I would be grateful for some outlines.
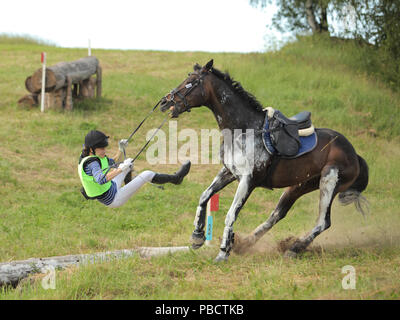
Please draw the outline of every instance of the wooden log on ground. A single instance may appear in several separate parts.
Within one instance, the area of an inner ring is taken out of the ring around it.
[[[98,73],[99,62],[97,58],[92,56],[69,62],[62,62],[46,68],[46,79],[45,90],[48,92],[59,89],[67,85],[67,77],[70,77],[72,84],[78,83],[82,80],[87,79],[92,75]],[[33,93],[37,93],[41,91],[42,81],[42,68],[40,68],[30,77],[28,77],[25,83],[27,90]]]
[[[17,285],[19,281],[35,273],[47,273],[49,267],[56,269],[63,269],[69,266],[93,263],[125,258],[138,254],[142,257],[146,258],[154,256],[163,255],[180,251],[189,251],[189,247],[185,246],[186,247],[157,247],[159,248],[146,247],[103,252],[91,254],[84,254],[60,256],[45,258],[32,258],[27,260],[23,260],[10,262],[0,263],[0,286],[7,285]]]
[[[93,254],[84,254],[63,256],[59,256],[48,258],[33,258],[25,260],[3,263],[0,264],[0,285],[11,285],[15,286],[20,280],[34,273],[46,273],[46,267],[52,267],[55,269],[63,269],[67,266],[84,264],[110,260],[111,259],[126,256],[131,256],[137,252],[133,250],[118,250],[111,252],[105,252]]]
[[[32,76],[30,76],[26,78],[25,82],[25,86],[28,91],[34,94],[36,94],[32,85]]]
[[[67,87],[66,89],[65,87],[52,92],[45,93],[45,101],[44,108],[45,110],[50,109],[62,110],[65,107],[66,101]],[[41,94],[38,94],[38,102],[40,105],[41,101]]]
[[[96,73],[96,85],[97,83],[96,92],[96,96],[97,98],[101,97],[102,93],[102,69],[100,65],[99,64]]]
[[[69,76],[67,76],[66,96],[65,107],[66,110],[71,111],[72,111],[73,107],[73,102],[72,91],[73,93],[72,86],[72,78]]]
[[[149,258],[155,256],[165,255],[170,253],[174,253],[180,251],[189,251],[189,247],[185,246],[182,246],[178,247],[142,247],[137,249],[137,251],[142,258]]]
[[[18,100],[18,104],[21,105],[32,107],[37,106],[39,103],[38,99],[38,95],[36,94],[29,94],[24,96]]]
[[[92,78],[86,79],[80,82],[80,92],[79,97],[82,98],[93,98],[95,94],[96,82],[97,82],[96,79],[91,77]]]

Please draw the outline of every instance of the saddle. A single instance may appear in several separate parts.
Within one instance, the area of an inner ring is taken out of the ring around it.
[[[311,118],[311,112],[305,111],[299,113],[289,118],[284,115],[278,110],[269,107],[263,110],[266,111],[266,115],[264,127],[264,143],[267,149],[271,154],[275,154],[281,157],[288,158],[294,158],[312,150],[316,144],[316,138],[314,126],[312,125]]]

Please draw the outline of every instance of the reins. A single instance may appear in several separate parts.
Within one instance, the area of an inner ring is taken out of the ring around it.
[[[144,145],[140,150],[135,156],[132,161],[133,162],[135,161],[146,148],[151,141],[167,120],[169,115],[169,112],[165,117],[162,122],[159,126],[154,132],[150,138]],[[116,168],[123,162],[118,162],[108,167],[106,173],[105,173],[106,175],[111,168]],[[126,158],[125,153],[125,149],[124,152],[124,159]]]
[[[176,88],[171,91],[168,95],[160,99],[157,103],[152,109],[139,124],[132,132],[126,141],[128,143],[143,124],[157,108],[160,104],[164,98],[169,101],[176,103],[174,99],[175,94],[182,100],[189,113],[190,111],[188,104],[186,100],[186,96],[189,95],[192,90],[202,83],[203,77],[201,76],[193,82],[187,84],[182,88],[178,90]],[[157,133],[162,127],[168,119],[170,112],[165,117],[162,122],[149,139],[135,156],[132,161],[132,164],[136,160],[145,149]],[[106,169],[104,169],[101,171],[108,170],[104,173],[107,174],[111,168],[117,168],[123,162],[119,162],[110,166]],[[125,147],[123,150],[124,160],[126,159]],[[187,89],[183,95],[180,91],[185,88]]]
[[[195,88],[203,81],[202,77],[201,77],[197,79],[192,83],[189,83],[184,86],[187,90],[183,95],[180,91],[184,88],[177,90],[177,88],[173,89],[169,94],[170,98],[164,97],[160,99],[157,103],[152,109],[146,116],[132,132],[127,140],[128,143],[139,129],[147,119],[157,108],[160,104],[164,98],[168,101],[171,101],[175,103],[174,98],[175,94],[181,99],[186,107],[189,107],[185,97]],[[154,133],[152,137],[146,143],[135,157],[133,160],[134,162],[137,158],[146,147],[154,136],[163,125],[166,121],[169,114],[167,115],[161,124]],[[124,159],[126,159],[125,148],[123,151],[124,155]],[[190,108],[186,111],[190,112]]]
[[[133,131],[127,140],[127,142],[129,142],[133,136],[138,130],[147,119],[155,110],[159,105],[162,100],[161,98],[158,102],[146,116]]]
[[[126,141],[127,141],[127,143],[131,140],[134,135],[139,129],[151,114],[156,110],[160,103],[161,103],[162,99],[160,99],[157,103],[152,109],[139,124],[132,132]],[[139,152],[133,161],[136,160],[136,159],[145,148],[151,140],[154,137],[152,137]],[[123,150],[124,160],[126,159],[126,155],[125,148]],[[156,132],[158,131],[165,122],[165,119],[159,128],[158,128]]]
[[[169,115],[169,112],[165,117],[162,122],[152,135],[132,160],[132,163],[136,162],[135,161],[146,148],[151,141],[167,120]],[[148,117],[157,107],[159,104],[161,100],[157,103],[157,104],[152,110],[142,121],[136,129],[135,129],[127,140],[129,141],[136,132]],[[122,162],[118,162],[108,167],[106,172],[104,173],[107,174],[111,168],[118,168],[119,164],[123,163]],[[157,185],[150,182],[150,184],[160,189],[164,190],[164,187],[162,186]],[[125,149],[123,151],[124,155],[124,159],[126,158]],[[134,172],[134,169],[132,168],[131,172]]]
[[[141,149],[133,159],[132,163],[133,162],[134,162],[145,149],[147,146],[151,141],[156,134],[161,128],[164,125],[168,118],[169,114],[170,113],[168,113],[159,126],[154,132],[150,138]]]
[[[150,138],[135,156],[132,162],[134,162],[146,148],[156,134],[161,128],[165,123],[168,118],[169,114],[169,112],[165,117],[162,122]],[[134,135],[148,118],[156,109],[159,105],[161,103],[162,99],[160,99],[157,103],[141,122],[139,124],[132,132],[128,138],[127,141],[128,142],[131,140]],[[118,166],[123,162],[118,162],[111,165],[106,169],[104,169],[101,171],[108,170],[103,174],[107,174],[112,168],[118,168]],[[125,148],[123,150],[124,157],[124,161],[126,159],[126,155]]]

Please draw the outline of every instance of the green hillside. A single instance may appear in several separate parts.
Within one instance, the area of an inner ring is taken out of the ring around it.
[[[92,129],[99,129],[110,135],[110,155],[116,153],[118,140],[126,138],[159,99],[185,79],[195,63],[204,64],[213,57],[215,68],[228,72],[264,105],[279,109],[289,116],[300,111],[310,110],[315,127],[329,127],[344,134],[370,166],[370,182],[365,194],[370,203],[370,214],[364,219],[353,206],[341,207],[336,200],[332,209],[332,227],[316,239],[308,252],[294,260],[285,260],[277,248],[279,241],[291,236],[300,236],[313,227],[317,216],[319,193],[315,192],[300,199],[290,211],[287,218],[278,223],[252,252],[244,256],[232,254],[227,264],[214,264],[225,219],[237,185],[233,183],[220,193],[220,209],[215,216],[213,246],[190,252],[147,260],[137,257],[119,262],[105,263],[57,272],[56,290],[44,290],[38,280],[24,281],[18,289],[1,289],[0,299],[328,299],[398,299],[400,295],[400,246],[400,188],[396,185],[400,179],[400,96],[378,80],[363,62],[364,52],[351,43],[304,37],[276,52],[243,54],[230,53],[133,51],[127,50],[92,50],[103,66],[103,95],[101,99],[76,103],[73,112],[46,111],[43,115],[38,108],[18,107],[17,100],[27,93],[24,84],[25,79],[40,67],[40,52],[46,51],[48,65],[84,57],[88,52],[83,49],[68,49],[2,36],[0,40],[0,178],[0,262],[30,258],[94,252],[143,246],[179,246],[189,244],[197,203],[202,192],[211,182],[221,165],[193,165],[190,173],[181,186],[166,186],[164,192],[147,184],[121,209],[108,209],[99,203],[85,201],[81,195],[77,164],[85,134]],[[280,197],[281,190],[256,189],[246,204],[233,228],[240,234],[249,233],[267,218]],[[205,108],[198,108],[190,114],[186,113],[178,119],[178,130],[186,128],[200,129],[217,128],[213,115]],[[165,116],[158,111],[144,125],[127,148],[128,154],[133,157],[144,143],[148,130],[157,127]],[[353,265],[357,272],[357,290],[343,290],[341,267]],[[136,170],[174,172],[179,165],[148,165],[144,153],[135,164]]]

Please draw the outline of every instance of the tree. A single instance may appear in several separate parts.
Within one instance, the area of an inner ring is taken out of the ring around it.
[[[313,33],[329,32],[328,19],[328,6],[331,1],[327,0],[275,0],[277,1],[269,0],[250,0],[250,4],[255,7],[262,6],[260,7],[265,7],[269,4],[275,2],[279,9],[277,13],[273,18],[273,25],[280,31],[302,31],[311,29]]]
[[[292,32],[297,33],[311,30],[313,34],[324,33],[334,34],[339,37],[348,37],[360,40],[360,44],[368,44],[376,49],[374,63],[380,65],[380,72],[390,83],[395,85],[400,84],[400,0],[248,0],[253,7],[265,7],[273,3],[279,8],[271,23],[281,32]],[[351,15],[352,23],[339,27],[344,21],[348,20]],[[329,25],[327,21],[334,22]]]
[[[376,27],[376,29],[371,31],[371,34],[374,38],[376,44],[382,53],[382,62],[386,68],[385,73],[386,78],[395,86],[400,84],[400,0],[391,1],[387,0],[380,0],[375,9],[367,21],[370,21],[372,25]]]
[[[400,84],[400,0],[348,0],[341,3],[353,8],[356,15],[356,25],[352,32],[353,38],[361,39],[366,42],[373,45],[375,52],[375,63],[379,65],[379,71],[394,87]],[[344,11],[339,11],[340,7],[338,4],[335,9],[338,13],[338,17],[342,19]]]

